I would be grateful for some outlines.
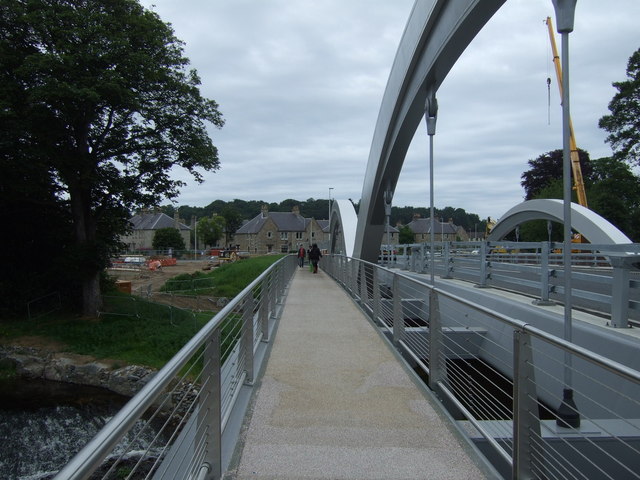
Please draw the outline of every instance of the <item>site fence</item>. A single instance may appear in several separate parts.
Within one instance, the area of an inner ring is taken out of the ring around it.
[[[91,478],[114,478],[126,471],[125,478],[182,479],[219,478],[230,461],[253,386],[255,375],[262,363],[274,327],[280,315],[287,287],[296,269],[295,256],[287,256],[272,265],[214,316],[105,426],[56,476],[56,480],[71,480]],[[150,445],[140,443],[141,433],[151,429],[157,430]],[[132,430],[135,434],[133,440],[123,440]]]
[[[522,314],[513,306],[509,307],[510,316],[465,299],[401,272],[344,256],[324,256],[322,266],[352,297],[388,341],[420,375],[450,413],[460,431],[467,436],[504,478],[533,479],[636,479],[640,477],[640,371],[553,335],[533,324],[535,320]],[[620,358],[638,358],[638,347],[630,342],[620,342]]]

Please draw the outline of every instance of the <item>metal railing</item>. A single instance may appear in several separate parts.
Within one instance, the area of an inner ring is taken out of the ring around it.
[[[475,283],[478,287],[495,287],[513,290],[535,297],[538,303],[562,303],[564,298],[563,243],[537,242],[437,242],[434,246],[434,272],[443,278],[458,279]],[[618,328],[629,327],[629,318],[640,323],[640,244],[612,245],[572,244],[572,299],[574,306],[600,312],[610,316],[611,325]],[[386,246],[384,251],[395,251],[394,255],[383,254],[380,258],[380,264],[422,274],[430,272],[431,253],[429,243],[422,244]]]
[[[286,289],[295,271],[295,256],[287,256],[275,263],[232,300],[194,336],[56,476],[57,480],[96,478],[136,478],[171,479],[220,478],[231,457],[254,380],[254,373],[260,368],[271,332],[280,313]],[[143,444],[139,441],[144,431],[153,430],[153,442]]]
[[[533,479],[640,479],[640,371],[628,364],[638,365],[639,343],[609,333],[595,332],[595,342],[615,342],[618,358],[612,359],[551,334],[539,327],[530,305],[520,309],[509,303],[510,316],[420,281],[406,274],[355,259],[339,256],[324,256],[322,267],[350,294],[377,327],[435,393],[456,421],[458,428],[467,435],[504,478]]]

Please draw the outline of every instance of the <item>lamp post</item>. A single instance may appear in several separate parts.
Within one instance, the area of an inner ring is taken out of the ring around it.
[[[562,67],[563,73],[562,88],[563,172],[563,210],[564,232],[563,256],[564,276],[564,339],[572,343],[572,300],[571,271],[571,178],[570,155],[570,118],[569,73],[569,33],[573,31],[576,0],[553,0],[556,17],[557,30],[561,34],[562,46]],[[572,362],[571,353],[565,352],[564,382],[563,399],[558,409],[557,425],[562,427],[579,428],[580,424],[580,416],[573,399],[572,376]]]
[[[328,250],[330,254],[332,251],[332,242],[331,221],[331,193],[333,189],[333,187],[329,187],[329,198],[328,203],[329,203],[328,224],[329,222],[328,229],[329,236],[328,245]]]

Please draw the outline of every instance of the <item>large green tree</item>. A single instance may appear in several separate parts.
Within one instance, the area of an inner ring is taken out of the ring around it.
[[[100,305],[100,272],[117,243],[117,235],[126,231],[129,212],[136,208],[157,204],[164,198],[175,198],[183,182],[170,176],[171,168],[185,168],[196,181],[202,181],[202,171],[216,170],[219,165],[217,151],[207,133],[207,123],[221,128],[223,121],[216,102],[200,96],[198,73],[189,69],[182,45],[168,24],[133,0],[5,0],[0,3],[0,119],[3,127],[0,139],[0,153],[4,169],[16,168],[24,173],[20,181],[48,178],[47,192],[52,192],[51,199],[66,210],[73,233],[73,257],[81,283],[82,312],[93,316]]]
[[[530,200],[537,197],[541,191],[547,187],[557,179],[562,179],[563,173],[563,153],[562,149],[557,149],[543,154],[532,160],[528,160],[529,169],[521,175],[521,184],[525,191],[525,200]],[[578,148],[579,159],[583,178],[586,183],[591,178],[592,172],[592,168],[588,153]]]
[[[223,237],[225,229],[225,218],[219,215],[211,217],[204,217],[197,222],[197,237],[203,241],[205,245],[216,246],[219,240]]]
[[[617,159],[640,165],[640,47],[629,59],[626,71],[628,79],[626,81],[616,82],[612,84],[617,91],[608,106],[611,113],[602,117],[599,121],[599,126],[610,133],[606,140],[611,146]]]
[[[165,228],[161,228],[155,231],[154,236],[152,241],[152,245],[155,250],[165,250],[169,249],[180,250],[185,250],[186,246],[183,238],[178,229],[170,227]]]

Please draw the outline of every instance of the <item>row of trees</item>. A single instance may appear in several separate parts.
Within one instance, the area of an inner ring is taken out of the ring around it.
[[[255,200],[248,201],[237,199],[227,202],[220,200],[216,200],[204,207],[186,206],[181,206],[177,208],[172,205],[166,205],[161,208],[164,213],[172,217],[176,211],[180,217],[188,220],[195,216],[197,220],[198,244],[215,245],[226,236],[232,236],[245,220],[249,220],[259,214],[263,206],[267,204],[269,211],[284,212],[291,211],[294,206],[298,206],[302,215],[307,218],[328,219],[329,199],[316,199],[310,198],[305,201],[287,199],[281,202],[266,202]],[[449,206],[441,209],[434,208],[435,217],[439,220],[447,221],[451,218],[455,224],[463,227],[470,233],[476,232],[483,233],[486,227],[486,220],[481,220],[477,214],[468,213],[463,209]],[[429,208],[408,206],[398,207],[393,206],[391,213],[390,221],[392,225],[405,225],[412,221],[416,214],[425,219],[429,216]],[[359,206],[359,202],[354,204],[357,213]]]

